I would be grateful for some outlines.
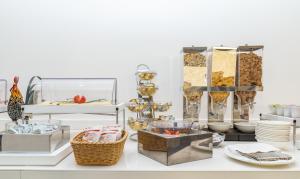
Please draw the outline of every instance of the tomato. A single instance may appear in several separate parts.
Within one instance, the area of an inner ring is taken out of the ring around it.
[[[80,102],[78,103],[85,103],[86,101],[86,97],[85,96],[81,96]]]
[[[80,103],[81,97],[78,95],[76,95],[73,99],[74,103]]]

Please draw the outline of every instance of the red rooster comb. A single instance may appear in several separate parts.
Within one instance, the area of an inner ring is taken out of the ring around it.
[[[19,78],[20,77],[16,76],[14,78],[14,83],[17,84],[18,84],[19,80]]]

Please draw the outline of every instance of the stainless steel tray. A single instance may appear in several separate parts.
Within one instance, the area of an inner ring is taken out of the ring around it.
[[[17,153],[50,153],[54,151],[61,146],[70,141],[70,127],[68,126],[60,126],[62,127],[52,133],[46,134],[9,134],[5,132],[1,132],[0,135],[0,152]]]
[[[138,130],[138,153],[142,154],[167,166],[172,165],[200,160],[212,158],[213,152],[212,133],[204,131],[200,131],[192,134],[181,136],[167,137],[163,135],[151,132],[144,130]]]

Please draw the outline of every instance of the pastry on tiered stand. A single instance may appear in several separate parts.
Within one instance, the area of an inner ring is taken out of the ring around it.
[[[155,71],[151,71],[147,65],[142,64],[137,67],[136,77],[137,85],[138,99],[131,99],[127,105],[128,109],[132,112],[136,113],[136,117],[129,117],[128,122],[130,128],[136,131],[147,128],[149,122],[156,120],[170,120],[174,118],[171,116],[167,116],[161,115],[158,117],[154,114],[157,112],[164,112],[168,111],[172,104],[168,103],[154,102],[153,96],[158,89],[152,81],[156,75]],[[132,140],[136,140],[137,133],[133,133],[130,137]]]

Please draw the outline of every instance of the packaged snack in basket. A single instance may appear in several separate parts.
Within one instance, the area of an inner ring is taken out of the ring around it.
[[[82,139],[88,142],[94,142],[92,143],[98,142],[101,137],[102,132],[99,130],[88,130],[90,131],[85,131],[85,133]]]
[[[121,139],[122,135],[122,129],[120,125],[108,125],[106,126],[100,126],[88,128],[84,129],[84,133],[85,133],[82,139],[89,142],[97,142],[106,143],[115,142]]]
[[[104,128],[101,124],[100,126],[88,127],[83,129],[83,131],[97,131],[98,130],[103,131],[103,127]]]
[[[109,142],[115,142],[121,139],[122,137],[122,132],[120,131],[106,131],[102,133],[100,140],[100,142],[108,143]]]
[[[122,130],[122,129],[120,125],[109,125],[105,126],[102,128],[104,132],[105,131],[117,131],[121,132]]]
[[[106,132],[101,135],[100,142],[106,143],[115,142],[118,140],[119,134],[117,132],[111,131],[107,131],[109,132]]]

